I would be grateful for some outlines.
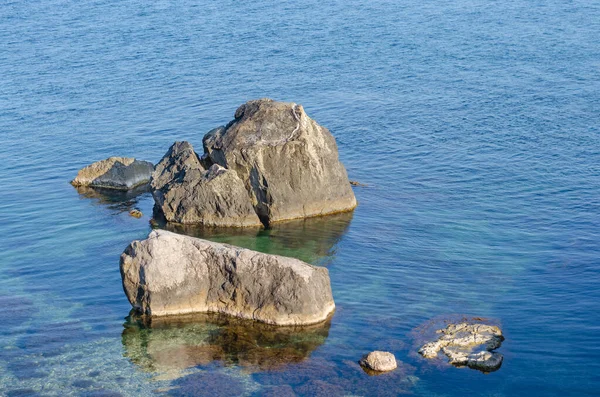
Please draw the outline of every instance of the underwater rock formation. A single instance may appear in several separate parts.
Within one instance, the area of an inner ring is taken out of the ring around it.
[[[501,366],[503,358],[502,354],[493,351],[501,345],[504,338],[501,331],[498,327],[479,323],[474,324],[464,323],[450,324],[444,329],[441,329],[435,332],[442,335],[437,340],[427,343],[419,349],[419,353],[426,358],[436,358],[440,349],[448,358],[450,363],[457,366],[466,366],[486,372],[490,372],[496,370]]]
[[[330,319],[315,325],[300,327],[282,327],[216,314],[199,314],[179,316],[155,317],[140,316],[133,314],[125,324],[122,339],[126,357],[146,372],[157,372],[170,373],[172,378],[184,375],[184,370],[201,365],[208,365],[216,361],[226,366],[233,365],[241,366],[249,371],[259,371],[280,369],[287,365],[304,361],[313,351],[324,343],[328,336],[330,325]]]

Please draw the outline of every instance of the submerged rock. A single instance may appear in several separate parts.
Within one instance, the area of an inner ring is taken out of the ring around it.
[[[248,102],[239,107],[235,113],[235,119],[226,126],[217,128],[207,133],[203,140],[205,161],[235,171],[244,184],[258,217],[267,225],[278,221],[322,215],[352,210],[357,204],[344,167],[339,160],[337,146],[334,138],[328,130],[318,124],[307,115],[300,104],[278,102],[268,99],[261,99]]]
[[[380,351],[374,351],[362,357],[360,361],[360,365],[374,371],[383,372],[387,372],[393,370],[397,368],[397,364],[394,356],[392,353]]]
[[[133,158],[117,157],[110,157],[110,158],[93,163],[80,170],[75,178],[70,183],[76,187],[83,186],[88,186],[121,190],[128,190],[138,186],[149,182],[154,169],[153,163],[137,160]]]
[[[501,331],[498,327],[484,324],[459,323],[457,324],[449,324],[445,329],[441,329],[436,332],[442,335],[437,340],[427,343],[420,348],[419,353],[427,358],[436,358],[440,350],[447,356],[451,364],[459,366],[467,366],[487,372],[493,371],[497,369],[501,366],[503,358],[502,354],[492,351],[499,347],[504,339]]]
[[[182,375],[187,369],[210,364],[216,361],[225,366],[243,367],[245,372],[250,372],[281,369],[288,365],[302,362],[310,356],[312,352],[324,343],[328,336],[330,325],[330,318],[323,322],[314,325],[299,327],[283,327],[217,314],[194,314],[179,316],[148,317],[133,314],[124,325],[122,339],[125,355],[143,371],[169,373],[177,377]]]
[[[138,312],[149,315],[164,315],[200,312],[217,312],[278,325],[298,325],[318,323],[326,319],[335,307],[332,296],[329,275],[326,268],[312,266],[296,259],[261,253],[241,248],[180,235],[162,230],[153,230],[146,240],[132,242],[121,256],[120,266],[124,290],[130,302]]]
[[[151,184],[156,205],[167,221],[183,224],[199,224],[207,226],[235,226],[239,227],[260,226],[260,221],[255,212],[243,184],[235,172],[226,169],[216,164],[205,170],[191,144],[187,142],[175,142],[156,167]]]
[[[140,218],[144,215],[143,214],[139,209],[135,209],[135,208],[131,210],[130,209],[129,215],[136,218]]]

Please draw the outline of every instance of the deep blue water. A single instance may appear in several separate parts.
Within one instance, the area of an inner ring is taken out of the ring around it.
[[[382,1],[222,2],[0,0],[0,215],[3,233],[0,243],[0,395],[265,395],[396,395],[400,393],[441,396],[598,395],[600,389],[600,1],[584,1]],[[150,230],[152,197],[106,197],[78,191],[68,184],[81,166],[116,154],[157,162],[174,140],[189,140],[199,149],[203,133],[230,120],[239,104],[261,96],[303,104],[308,114],[333,132],[350,177],[369,186],[354,188],[360,204],[352,215],[295,223],[258,234],[180,231],[299,258],[329,267],[337,310],[330,322],[314,330],[287,332],[210,318],[170,324],[141,325],[125,319],[131,310],[122,290],[118,266],[119,255],[131,240],[144,238]],[[485,317],[502,325],[505,334],[503,367],[491,374],[429,362],[416,355],[421,329],[432,321],[460,315]],[[403,364],[392,374],[370,377],[355,364],[362,354],[375,349],[391,350]],[[146,214],[139,220],[127,215],[133,205]]]

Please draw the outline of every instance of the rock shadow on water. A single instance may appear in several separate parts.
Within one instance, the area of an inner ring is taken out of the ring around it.
[[[97,205],[106,207],[109,209],[118,213],[130,211],[138,206],[140,199],[146,195],[150,196],[150,184],[143,184],[145,185],[138,186],[130,190],[121,190],[84,186],[75,187],[81,199],[90,199],[94,200]]]
[[[173,379],[186,375],[186,370],[196,367],[208,366],[214,363],[225,366],[237,366],[249,373],[283,368],[289,364],[298,363],[307,359],[313,351],[323,344],[328,337],[331,317],[319,324],[301,327],[282,327],[216,314],[200,314],[152,318],[138,315],[132,311],[124,325],[122,340],[127,358],[145,372],[168,374]]]
[[[325,265],[335,256],[337,244],[349,229],[353,216],[353,211],[330,215],[281,222],[272,224],[269,228],[256,227],[244,228],[223,228],[207,227],[199,225],[187,225],[177,224],[166,222],[155,210],[154,215],[156,227],[180,234],[243,247],[265,253],[293,257],[312,264]]]

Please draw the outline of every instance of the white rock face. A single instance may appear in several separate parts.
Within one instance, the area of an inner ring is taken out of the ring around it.
[[[110,158],[93,163],[80,170],[75,178],[70,183],[76,187],[83,186],[87,186],[104,188],[122,190],[128,190],[140,185],[150,182],[151,176],[154,170],[153,164],[149,162],[137,160],[133,158],[117,157],[110,157]]]
[[[335,307],[332,296],[329,276],[326,268],[312,266],[296,259],[261,253],[225,244],[221,244],[155,229],[146,240],[132,242],[121,256],[121,273],[125,292],[131,304],[141,313],[155,316],[201,312],[217,312],[278,325],[300,325],[317,323],[325,320]]]
[[[450,324],[445,329],[441,329],[436,332],[442,335],[437,340],[427,343],[420,348],[419,353],[427,358],[436,358],[440,350],[447,356],[450,363],[459,366],[466,366],[488,372],[498,369],[501,366],[503,358],[502,354],[492,351],[499,348],[504,338],[500,329],[496,326],[481,324],[460,323],[458,324]]]
[[[393,370],[397,368],[397,363],[393,354],[388,352],[378,351],[374,351],[364,356],[360,361],[360,364],[365,367],[374,371],[385,372]]]

